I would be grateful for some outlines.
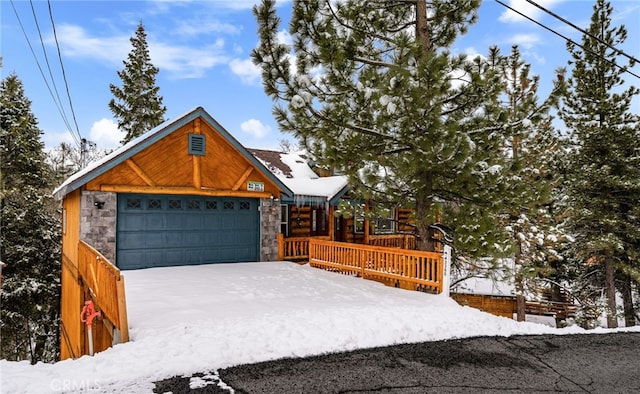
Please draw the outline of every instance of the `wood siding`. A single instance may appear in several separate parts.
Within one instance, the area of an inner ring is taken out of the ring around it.
[[[276,185],[227,140],[206,123],[198,118],[172,133],[166,136],[147,148],[90,181],[85,186],[87,190],[96,190],[118,192],[238,196],[264,198],[272,196],[279,197],[281,192]],[[203,134],[206,138],[206,151],[204,156],[195,156],[188,153],[188,134]],[[264,193],[248,190],[248,181],[264,183]]]
[[[80,318],[80,314],[84,299],[77,262],[80,227],[80,190],[76,190],[66,195],[63,201],[62,257],[61,280],[61,313],[60,354],[61,359],[80,357],[84,346],[84,335]]]

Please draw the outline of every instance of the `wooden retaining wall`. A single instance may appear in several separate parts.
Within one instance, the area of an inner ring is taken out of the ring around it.
[[[462,305],[471,307],[499,316],[507,317],[511,319],[516,311],[516,300],[514,296],[485,295],[475,294],[451,293],[451,297],[457,302]]]

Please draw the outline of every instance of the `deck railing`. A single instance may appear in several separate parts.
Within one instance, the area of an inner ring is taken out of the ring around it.
[[[417,251],[402,249],[311,239],[309,243],[309,262],[311,266],[318,267],[323,269],[380,281],[400,287],[425,290],[437,293],[442,292],[442,286],[444,270],[444,259],[441,253]]]
[[[120,337],[118,342],[127,342],[129,339],[125,292],[124,279],[119,270],[100,253],[83,241],[80,241],[78,251],[78,270],[93,299],[96,306],[101,312],[114,326],[118,330]]]
[[[416,236],[409,234],[386,234],[382,235],[369,235],[368,240],[369,245],[385,247],[391,247],[404,249],[415,250],[416,246]]]
[[[278,259],[282,261],[286,260],[289,261],[295,261],[308,260],[309,256],[309,239],[319,239],[328,240],[329,236],[311,237],[291,237],[285,238],[283,234],[278,234]]]

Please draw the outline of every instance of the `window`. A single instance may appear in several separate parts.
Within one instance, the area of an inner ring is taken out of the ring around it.
[[[188,203],[188,209],[191,210],[200,210],[201,203],[200,200],[189,200]]]
[[[182,203],[181,205],[181,200],[170,199],[168,203],[168,208],[173,210],[177,210],[181,209]]]
[[[250,208],[250,202],[246,201],[241,201],[240,204],[240,210],[249,210]]]
[[[151,210],[156,209],[161,209],[162,207],[162,201],[159,199],[149,199],[147,203],[147,208]]]
[[[374,230],[376,234],[387,234],[394,233],[395,228],[394,224],[395,222],[394,209],[383,210],[380,214],[382,216],[378,216],[375,221],[375,230]]]
[[[280,227],[281,227],[280,231],[284,236],[288,236],[289,234],[289,212],[288,205],[281,205],[281,210]]]
[[[205,209],[208,210],[213,210],[217,209],[217,201],[206,201]]]
[[[231,210],[235,209],[235,205],[233,201],[224,201],[223,205],[223,209],[226,210]]]
[[[127,201],[126,205],[127,209],[138,209],[142,208],[142,203],[140,198],[127,198],[126,202]]]
[[[360,234],[364,233],[364,215],[361,213],[356,213],[354,216],[353,220],[354,224],[354,232],[358,234]]]

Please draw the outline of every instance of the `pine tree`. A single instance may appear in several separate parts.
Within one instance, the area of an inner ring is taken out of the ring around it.
[[[518,321],[525,321],[525,293],[529,290],[536,293],[538,279],[544,279],[552,273],[551,264],[562,259],[555,247],[559,239],[564,238],[557,226],[552,208],[553,202],[553,189],[559,182],[559,175],[555,170],[562,143],[552,125],[552,118],[549,114],[550,105],[555,104],[560,87],[558,83],[547,99],[540,103],[537,95],[539,84],[539,77],[530,75],[530,65],[522,60],[518,47],[514,46],[510,55],[503,59],[501,69],[506,82],[505,89],[506,107],[509,111],[508,124],[510,125],[506,134],[505,153],[508,158],[508,173],[511,180],[505,194],[506,209],[499,222],[512,235],[512,240]]]
[[[120,143],[124,144],[148,131],[163,122],[166,109],[162,104],[162,96],[158,95],[159,90],[155,79],[159,69],[151,63],[144,27],[140,22],[134,36],[130,40],[134,49],[128,54],[127,60],[123,61],[124,69],[117,73],[122,82],[122,88],[110,83],[110,90],[114,97],[109,103],[109,107],[118,121],[118,127],[127,134]]]
[[[322,165],[342,169],[349,177],[353,194],[381,205],[400,204],[414,208],[420,249],[433,250],[432,233],[440,215],[454,233],[456,251],[470,256],[491,254],[495,245],[505,242],[505,232],[496,231],[493,215],[500,204],[498,196],[503,189],[501,170],[505,164],[501,145],[505,112],[497,100],[503,85],[496,65],[480,57],[450,54],[450,45],[476,20],[479,1],[451,2],[418,0],[411,2],[367,1],[294,1],[289,33],[295,39],[292,48],[276,40],[281,25],[273,1],[266,0],[253,10],[259,24],[260,45],[251,53],[254,63],[261,67],[265,92],[276,101],[273,112],[281,130],[295,134],[303,147],[314,153]]]
[[[50,194],[51,171],[45,162],[44,147],[40,137],[42,133],[31,110],[31,103],[25,96],[22,82],[13,73],[0,83],[0,222],[0,257],[8,265],[3,271],[1,320],[0,327],[2,337],[0,357],[12,360],[55,361],[58,353],[58,334],[60,258],[60,227],[55,203]]]
[[[615,272],[633,276],[637,281],[640,276],[638,253],[640,246],[640,180],[640,133],[637,116],[630,111],[631,100],[640,91],[632,86],[624,88],[624,68],[618,68],[618,53],[615,48],[624,42],[628,33],[624,25],[617,28],[611,26],[612,6],[604,0],[597,0],[587,33],[583,35],[581,48],[570,42],[567,46],[572,58],[573,68],[560,114],[568,129],[572,132],[576,142],[569,160],[568,195],[571,199],[570,222],[576,241],[575,249],[583,270],[590,270],[594,265],[602,269],[608,314],[607,323],[609,327],[617,327]],[[634,66],[632,60],[627,67]]]

